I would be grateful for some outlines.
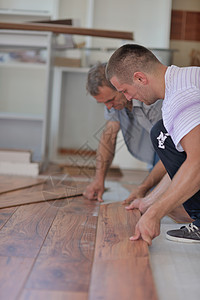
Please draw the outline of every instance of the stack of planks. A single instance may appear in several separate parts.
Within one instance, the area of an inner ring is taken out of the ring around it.
[[[12,300],[69,299],[76,300],[117,299],[142,299],[155,300],[157,297],[150,266],[148,248],[144,241],[130,242],[129,237],[133,233],[135,225],[140,215],[138,211],[126,211],[121,203],[100,204],[95,201],[90,201],[84,198],[81,194],[86,183],[76,181],[76,189],[71,189],[74,183],[70,186],[70,193],[66,193],[66,186],[69,188],[69,181],[65,186],[65,181],[58,182],[52,186],[48,180],[31,178],[0,176],[0,299]]]

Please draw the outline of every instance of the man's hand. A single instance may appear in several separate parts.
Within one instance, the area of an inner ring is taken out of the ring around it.
[[[139,198],[143,198],[146,194],[147,192],[146,188],[144,188],[140,186],[137,186],[139,187],[133,189],[128,198],[123,201],[123,204],[129,204],[134,200]],[[139,207],[134,207],[137,208]]]
[[[135,241],[141,238],[149,244],[147,245],[151,245],[152,243],[153,238],[157,237],[160,233],[160,220],[155,217],[149,215],[148,210],[144,215],[143,214],[136,225],[134,235],[131,237],[130,238],[131,241]]]
[[[139,210],[141,213],[142,214],[146,211],[148,207],[145,204],[145,198],[138,198],[134,200],[127,206],[124,208],[127,210],[139,209]]]
[[[138,198],[134,200],[129,204],[131,205],[124,207],[128,210],[132,210],[136,208],[142,213],[140,214],[144,214],[151,205],[155,202],[157,198],[155,196],[153,192],[151,192],[151,193],[147,195],[148,196],[142,198]]]
[[[83,196],[90,200],[98,200],[99,202],[103,202],[102,196],[104,192],[105,188],[104,189],[104,185],[103,181],[101,184],[99,181],[95,180],[87,186],[83,194]]]

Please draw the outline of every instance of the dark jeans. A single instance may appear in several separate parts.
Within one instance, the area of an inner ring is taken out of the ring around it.
[[[159,120],[153,127],[151,131],[151,139],[156,152],[160,158],[166,169],[171,179],[172,179],[180,167],[186,159],[186,153],[177,151],[173,142],[171,138],[168,134],[163,124],[163,120]],[[200,190],[185,202],[184,201],[183,205],[185,209],[191,218],[195,219],[194,224],[200,228]]]

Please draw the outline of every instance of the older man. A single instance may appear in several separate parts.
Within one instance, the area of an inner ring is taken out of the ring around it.
[[[88,185],[83,195],[89,199],[96,199],[103,202],[102,197],[104,190],[104,184],[107,171],[111,164],[115,153],[115,148],[117,136],[120,129],[121,129],[125,143],[130,153],[136,158],[154,166],[157,162],[154,149],[153,149],[149,134],[152,127],[161,117],[161,100],[151,106],[146,105],[137,100],[127,101],[125,96],[114,88],[105,77],[105,71],[106,63],[99,63],[92,67],[88,73],[87,88],[88,92],[96,99],[97,103],[101,103],[105,104],[105,118],[107,122],[98,147],[96,163],[96,173],[94,179],[91,184]],[[166,172],[159,162],[156,167],[138,188],[133,190],[126,202],[128,203],[137,198],[144,197],[149,190],[159,182]],[[161,168],[161,172],[156,170]]]
[[[167,232],[167,238],[174,241],[187,242],[200,242],[200,147],[200,67],[192,67],[180,68],[176,66],[165,66],[155,57],[153,53],[143,46],[131,44],[127,44],[116,50],[111,57],[108,63],[106,71],[107,77],[115,87],[119,93],[123,93],[129,102],[136,99],[148,105],[155,104],[158,99],[163,99],[162,113],[163,121],[161,120],[154,126],[151,132],[151,136],[154,147],[167,171],[171,179],[169,186],[165,189],[156,197],[146,205],[146,210],[136,225],[135,235],[130,240],[136,240],[141,237],[150,245],[153,238],[159,235],[161,218],[182,204],[193,221],[192,223],[177,230],[172,230]],[[144,205],[144,200],[140,199],[140,204],[136,203],[135,208]]]

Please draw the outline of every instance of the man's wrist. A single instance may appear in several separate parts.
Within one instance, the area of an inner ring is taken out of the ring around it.
[[[149,189],[145,184],[142,184],[138,186],[138,191],[145,194],[147,193]]]
[[[151,180],[149,179],[141,183],[139,187],[140,187],[140,189],[147,192],[153,187],[154,187],[155,183],[153,179]]]
[[[94,179],[94,181],[101,182],[99,183],[104,183],[105,179],[105,175],[104,174],[100,174],[96,173]]]
[[[151,218],[155,218],[159,220],[161,220],[164,216],[162,207],[159,204],[158,206],[158,202],[154,203],[146,210],[148,211],[146,211]]]

